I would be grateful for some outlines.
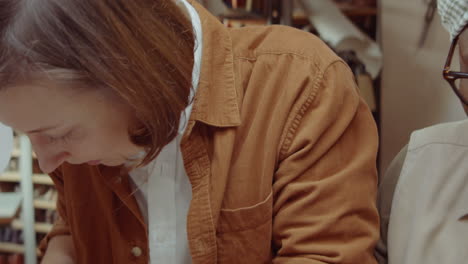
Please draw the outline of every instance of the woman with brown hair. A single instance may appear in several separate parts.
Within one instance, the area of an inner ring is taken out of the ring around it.
[[[57,208],[60,217],[40,247],[44,254],[43,263],[358,263],[375,263],[373,249],[378,237],[378,217],[375,205],[377,134],[371,114],[359,96],[351,73],[347,66],[318,39],[307,33],[281,26],[227,29],[195,1],[157,0],[40,0],[1,0],[0,5],[0,121],[16,130],[29,136],[43,172],[51,174],[59,194]]]

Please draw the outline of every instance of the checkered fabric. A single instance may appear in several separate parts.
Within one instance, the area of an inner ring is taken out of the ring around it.
[[[441,18],[443,26],[448,30],[453,40],[465,27],[468,23],[468,0],[438,0],[438,8]]]

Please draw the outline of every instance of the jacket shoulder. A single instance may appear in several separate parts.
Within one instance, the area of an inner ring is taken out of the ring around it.
[[[290,54],[309,59],[319,66],[326,67],[330,64],[340,59],[323,41],[316,36],[308,32],[303,31],[287,26],[276,25],[272,26],[256,26],[234,29],[230,29],[233,46],[234,57],[256,59],[260,56],[269,54],[272,55]]]

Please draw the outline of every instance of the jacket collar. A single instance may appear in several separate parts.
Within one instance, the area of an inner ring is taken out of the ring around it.
[[[200,17],[203,34],[203,43],[201,69],[199,84],[197,92],[195,96],[193,109],[190,117],[190,121],[198,121],[212,126],[221,127],[230,127],[240,125],[240,112],[235,84],[234,67],[231,38],[228,29],[223,25],[196,1],[191,0],[190,3],[194,6]]]
[[[195,1],[189,0],[199,14],[202,26],[203,36],[203,43],[200,79],[196,94],[194,100],[194,105],[185,134],[189,134],[195,122],[200,122],[217,127],[231,127],[240,125],[240,114],[234,75],[234,70],[231,38],[227,28],[218,21],[205,9]],[[146,228],[146,225],[135,199],[132,194],[134,190],[130,190],[129,177],[126,175],[122,175],[122,167],[113,167],[99,166],[99,172],[106,183],[116,194],[125,205],[135,214],[142,225]]]

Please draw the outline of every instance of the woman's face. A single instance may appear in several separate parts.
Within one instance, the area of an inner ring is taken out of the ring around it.
[[[41,170],[45,173],[49,173],[53,171],[64,162],[75,164],[87,163],[91,165],[102,164],[108,166],[115,166],[122,165],[129,158],[140,152],[140,148],[131,143],[128,134],[128,129],[131,124],[132,117],[131,110],[116,97],[100,91],[60,87],[51,83],[36,85],[25,85],[13,87],[0,91],[0,122],[10,126],[18,132],[26,134],[30,139],[40,165]]]

